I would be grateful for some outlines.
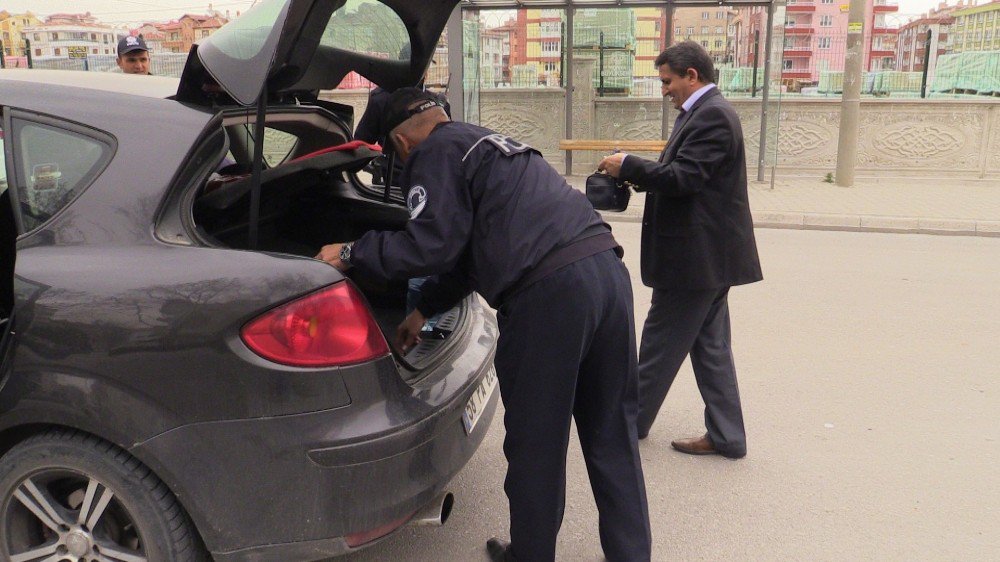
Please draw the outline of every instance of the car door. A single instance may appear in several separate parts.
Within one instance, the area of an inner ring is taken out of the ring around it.
[[[6,141],[6,132],[10,130],[9,112],[4,107],[0,128],[0,165],[0,227],[0,370],[3,374],[0,380],[0,388],[6,380],[9,364],[6,360],[12,347],[14,322],[13,321],[14,304],[13,290],[14,270],[16,258],[16,247],[17,229],[14,217],[14,209],[9,188],[8,177],[14,177],[8,171],[13,160],[11,156],[12,148]]]

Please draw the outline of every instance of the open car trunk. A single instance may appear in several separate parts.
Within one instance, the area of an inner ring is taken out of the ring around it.
[[[374,189],[366,191],[355,173],[381,154],[364,143],[349,143],[332,149],[323,149],[300,157],[291,152],[284,162],[264,170],[261,180],[257,251],[275,252],[313,258],[323,245],[339,241],[355,240],[369,230],[403,230],[409,219],[408,212],[398,198],[385,202]],[[204,243],[216,247],[248,250],[252,178],[248,175],[221,176],[215,174],[200,188],[193,201],[192,215],[199,236]],[[371,279],[351,269],[347,274],[367,298],[375,318],[389,341],[393,341],[396,328],[406,315],[407,280],[382,281]],[[433,332],[426,333],[421,344],[409,352],[404,359],[415,371],[427,366],[437,354],[447,348],[448,337],[462,326],[466,308],[464,303],[442,315]],[[239,169],[238,163],[222,170]]]

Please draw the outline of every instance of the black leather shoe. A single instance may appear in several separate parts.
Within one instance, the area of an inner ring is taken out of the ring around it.
[[[511,543],[496,537],[491,537],[486,544],[486,549],[491,561],[496,562],[516,562],[511,549]]]

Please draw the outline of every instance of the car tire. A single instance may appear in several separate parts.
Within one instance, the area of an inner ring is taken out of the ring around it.
[[[0,559],[15,561],[53,560],[135,562],[201,562],[209,558],[189,518],[172,493],[152,471],[123,449],[90,435],[74,430],[52,429],[17,444],[0,459]]]

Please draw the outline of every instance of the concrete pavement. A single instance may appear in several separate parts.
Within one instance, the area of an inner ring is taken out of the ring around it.
[[[779,177],[773,182],[751,182],[749,186],[750,203],[756,227],[828,230],[912,233],[983,236],[1000,236],[1000,182],[987,180],[955,180],[944,184],[940,179],[930,180],[918,178],[858,178],[855,187],[845,188],[811,177]],[[634,194],[628,209],[620,213],[603,213],[608,221],[641,221],[644,194]],[[570,183],[582,190],[586,176],[568,176]]]
[[[731,290],[733,342],[748,433],[749,455],[740,461],[684,455],[670,449],[670,440],[704,432],[703,406],[689,362],[685,362],[650,434],[641,446],[654,540],[653,562],[802,560],[823,561],[997,560],[1000,548],[1000,423],[1000,303],[996,288],[1000,282],[1000,238],[870,234],[758,229],[757,234],[765,281]],[[442,528],[410,527],[374,547],[340,559],[346,562],[479,562],[486,559],[484,544],[489,535],[507,536],[507,503],[504,495],[503,412],[500,408],[481,448],[450,486],[457,498],[451,520]],[[567,510],[558,545],[557,562],[602,562],[595,507],[576,435],[572,436],[567,461]],[[639,281],[639,224],[625,221],[614,226],[632,276],[637,328],[641,330],[652,292]]]

